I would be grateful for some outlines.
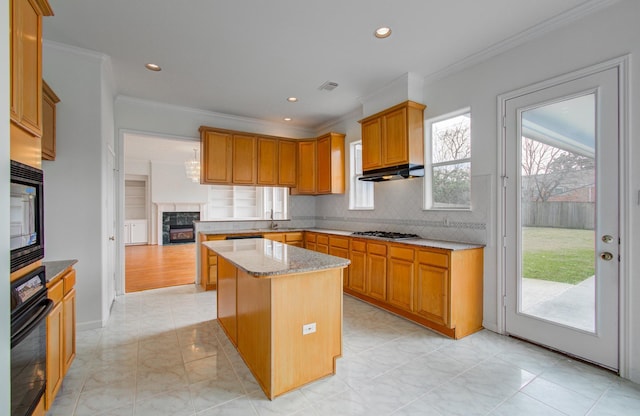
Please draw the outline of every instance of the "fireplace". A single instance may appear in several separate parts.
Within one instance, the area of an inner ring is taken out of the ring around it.
[[[195,242],[195,228],[194,221],[198,221],[200,218],[200,212],[162,212],[162,245],[188,243]]]

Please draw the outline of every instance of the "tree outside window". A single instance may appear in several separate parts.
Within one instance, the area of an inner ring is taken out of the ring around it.
[[[425,208],[430,209],[469,209],[471,186],[470,177],[471,155],[471,132],[470,113],[467,109],[464,113],[456,113],[431,123],[430,136],[430,141],[425,148],[432,149],[426,160],[430,159],[430,169],[427,173],[429,177],[425,182],[427,188],[425,194]]]

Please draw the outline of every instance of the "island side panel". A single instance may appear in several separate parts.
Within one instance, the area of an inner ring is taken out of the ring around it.
[[[451,251],[450,270],[455,273],[456,278],[451,281],[452,324],[455,328],[455,338],[459,339],[478,331],[482,329],[483,305],[483,248],[475,248],[475,249]]]
[[[342,320],[343,316],[342,291],[342,281],[343,269],[337,268],[280,277],[272,279],[273,369],[273,393],[275,397],[315,380],[335,373],[335,361],[342,353]],[[303,325],[316,323],[316,332],[303,335]]]
[[[238,284],[237,306],[238,320],[238,351],[268,397],[273,399],[272,382],[271,329],[271,279],[256,278],[237,268]]]
[[[220,256],[218,262],[217,293],[217,314],[219,322],[234,345],[237,345],[237,312],[236,308],[237,300],[237,282],[236,267],[232,264]]]

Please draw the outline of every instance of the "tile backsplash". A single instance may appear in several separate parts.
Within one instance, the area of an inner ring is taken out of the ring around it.
[[[422,238],[484,244],[489,245],[493,239],[487,227],[488,217],[496,198],[494,179],[492,175],[472,176],[472,209],[463,211],[449,210],[423,210],[423,179],[404,180],[375,183],[375,193],[374,210],[348,210],[348,192],[342,195],[310,196],[290,196],[290,220],[278,222],[280,228],[316,228],[358,231],[377,230],[419,234]],[[231,230],[236,231],[268,228],[271,221],[210,221],[197,224],[197,231],[212,231]]]

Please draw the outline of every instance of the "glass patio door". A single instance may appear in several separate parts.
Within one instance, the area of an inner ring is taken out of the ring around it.
[[[618,256],[619,246],[618,223],[618,114],[617,69],[614,68],[507,100],[505,162],[507,176],[505,216],[506,226],[506,328],[508,333],[585,359],[613,369],[618,369]]]

